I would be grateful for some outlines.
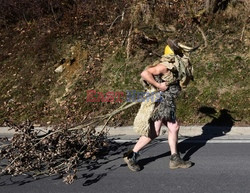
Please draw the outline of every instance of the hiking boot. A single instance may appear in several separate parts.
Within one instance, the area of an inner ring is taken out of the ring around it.
[[[131,150],[129,151],[128,152],[124,154],[123,158],[125,162],[128,166],[129,169],[136,172],[136,171],[140,171],[141,169],[139,165],[138,165],[136,160],[139,155],[138,153],[134,152]]]
[[[176,154],[171,155],[170,157],[169,168],[171,169],[184,168],[188,168],[192,166],[194,164],[190,161],[184,161],[184,160],[180,158],[180,155],[175,153]]]

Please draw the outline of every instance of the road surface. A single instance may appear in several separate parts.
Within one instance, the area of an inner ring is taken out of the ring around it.
[[[27,176],[19,176],[15,177],[7,176],[1,176],[0,181],[0,193],[66,193],[70,192],[75,193],[152,193],[202,193],[246,193],[250,192],[250,143],[219,143],[205,143],[209,141],[195,143],[188,141],[180,142],[180,146],[181,155],[195,163],[194,167],[187,169],[170,170],[168,167],[169,159],[169,148],[166,141],[159,139],[147,146],[142,152],[139,162],[143,169],[139,172],[133,172],[128,169],[124,163],[122,157],[123,153],[132,146],[134,142],[121,143],[115,147],[106,158],[101,160],[86,167],[83,166],[78,173],[78,178],[73,184],[69,185],[64,184],[61,179],[56,176],[50,177],[45,176],[35,180],[31,177]]]

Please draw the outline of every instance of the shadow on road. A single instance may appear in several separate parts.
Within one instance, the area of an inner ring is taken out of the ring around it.
[[[234,124],[236,120],[232,117],[229,110],[225,109],[221,109],[219,112],[219,116],[217,117],[215,116],[217,112],[214,108],[210,107],[200,107],[199,112],[204,114],[204,115],[209,117],[212,118],[211,122],[210,122],[206,124],[202,127],[202,134],[197,136],[191,137],[188,138],[178,144],[178,149],[180,153],[185,154],[183,158],[185,160],[189,160],[193,154],[199,150],[201,148],[206,145],[207,141],[208,141],[214,138],[222,136],[231,131],[231,129]],[[171,156],[171,151],[164,153],[156,156],[143,159],[138,161],[138,163],[141,167],[143,169],[145,165],[150,164],[148,163],[153,162],[158,159],[167,156]],[[161,140],[155,140],[157,144],[158,143],[162,141]],[[150,148],[152,147],[151,145]]]
[[[215,109],[210,107],[200,107],[199,112],[204,114],[209,117],[212,118],[211,122],[210,122],[206,124],[202,127],[202,134],[197,136],[191,137],[185,140],[178,144],[178,148],[179,152],[183,154],[185,153],[185,156],[182,158],[185,160],[189,160],[193,154],[201,148],[206,145],[207,141],[208,141],[214,138],[223,136],[230,132],[232,127],[234,124],[236,120],[232,117],[229,110],[225,109],[221,109],[219,112],[219,116],[217,117],[214,115],[217,113]]]
[[[222,136],[231,131],[231,129],[234,124],[236,120],[232,117],[229,110],[225,109],[221,109],[219,112],[219,116],[215,116],[217,112],[214,108],[208,107],[201,107],[198,111],[213,119],[209,123],[205,124],[202,128],[202,134],[200,135],[188,138],[178,144],[178,149],[180,153],[185,154],[183,158],[185,160],[189,160],[193,154],[206,145],[207,141],[213,139],[213,138]],[[98,182],[110,173],[122,167],[127,167],[127,165],[121,162],[124,152],[131,147],[135,143],[131,142],[127,142],[122,144],[111,141],[111,145],[108,153],[103,155],[104,156],[96,161],[91,161],[87,163],[82,164],[78,169],[78,180],[76,181],[82,180],[82,186],[88,186],[93,185]],[[49,177],[45,176],[42,176],[35,179],[31,176],[20,176],[16,177],[8,176],[1,176],[0,187],[3,186],[15,185],[19,186],[31,183],[35,181],[44,179]],[[142,159],[138,162],[143,170],[144,166],[161,158],[171,155],[170,151],[151,157]],[[159,144],[161,142],[166,140],[164,139],[158,139],[145,148],[145,150],[149,149]],[[62,180],[62,176],[55,176],[50,179],[53,180]]]
[[[99,159],[86,162],[82,163],[78,168],[77,177],[77,182],[82,181],[82,186],[88,186],[93,185],[102,179],[106,176],[111,172],[126,165],[121,164],[120,161],[122,159],[124,151],[125,151],[131,146],[135,144],[132,142],[126,142],[121,144],[111,141],[110,142],[110,146],[107,151],[100,155]],[[42,175],[35,178],[31,175],[20,175],[16,176],[6,175],[0,175],[0,187],[15,186],[20,186],[27,185],[40,180],[46,179],[54,181],[59,180],[63,185],[63,176],[61,175],[48,176]]]
[[[98,160],[97,162],[89,163],[87,167],[87,171],[85,168],[82,172],[83,173],[81,177],[77,179],[79,180],[83,179],[84,181],[82,185],[84,186],[88,186],[92,185],[96,183],[108,175],[108,173],[112,172],[121,167],[125,167],[127,165],[121,164],[120,165],[120,160],[123,158],[123,153],[130,147],[135,144],[132,142],[126,142],[121,144],[119,143],[114,142],[110,143],[112,144],[109,150],[109,153],[103,157],[104,158]],[[105,168],[104,171],[105,172],[97,173],[101,171],[100,170],[98,171],[99,168]],[[119,162],[115,162],[118,161],[119,161]]]

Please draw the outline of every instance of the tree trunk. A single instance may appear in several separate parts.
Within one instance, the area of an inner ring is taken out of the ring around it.
[[[222,10],[226,9],[227,6],[230,0],[205,0],[205,5],[207,14],[213,14],[217,12],[218,10]]]

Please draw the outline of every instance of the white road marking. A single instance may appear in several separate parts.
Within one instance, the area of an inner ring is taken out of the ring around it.
[[[250,139],[213,139],[211,140],[188,140],[188,143],[250,143]],[[123,139],[122,139],[113,140],[116,142],[119,143],[124,143],[128,142],[135,143],[137,142],[137,140]],[[157,143],[168,143],[167,139],[162,141],[154,141]],[[185,143],[185,139],[180,139],[182,140],[178,140],[178,144],[179,143],[184,141]]]

